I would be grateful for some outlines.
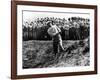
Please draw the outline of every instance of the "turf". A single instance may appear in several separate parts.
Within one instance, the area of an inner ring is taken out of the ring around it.
[[[27,41],[23,41],[23,67],[24,69],[29,68],[43,68],[52,67],[50,68],[55,67],[67,67],[82,66],[88,66],[90,65],[90,61],[89,46],[89,40],[88,38],[80,41],[79,40],[73,41],[75,40],[63,41],[63,45],[65,49],[66,47],[67,51],[65,52],[59,52],[56,57],[53,53],[53,50],[52,41],[41,41],[33,40]]]

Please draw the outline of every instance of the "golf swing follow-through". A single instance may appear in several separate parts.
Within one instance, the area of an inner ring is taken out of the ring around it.
[[[53,52],[55,55],[56,57],[59,50],[61,52],[65,51],[65,50],[62,44],[62,38],[60,32],[61,34],[61,31],[59,27],[55,24],[56,23],[52,21],[47,23],[49,27],[47,31],[50,36],[52,37],[53,43]]]

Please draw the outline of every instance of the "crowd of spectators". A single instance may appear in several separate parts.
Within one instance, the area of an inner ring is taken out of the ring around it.
[[[32,20],[29,24],[29,22],[25,22],[25,24],[23,24],[23,40],[49,40],[52,38],[47,34],[47,30],[48,28],[47,23],[50,21],[52,21],[60,28],[62,32],[61,34],[63,39],[66,40],[78,40],[83,39],[89,36],[90,20],[87,18],[76,17],[64,18],[47,17],[46,17],[42,18],[38,18],[33,21]]]

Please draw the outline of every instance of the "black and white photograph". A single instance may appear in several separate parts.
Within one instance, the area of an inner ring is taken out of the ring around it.
[[[93,18],[94,20],[93,14],[93,10],[80,9],[74,8],[62,8],[50,7],[28,6],[24,6],[24,8],[20,8],[20,5],[18,8],[19,12],[18,13],[18,26],[18,50],[22,54],[18,54],[18,60],[21,61],[21,66],[22,70],[35,70],[56,69],[63,69],[62,71],[68,70],[68,69],[72,71],[76,68],[79,68],[79,71],[82,70],[92,69],[92,67],[94,64],[94,54],[90,52],[93,52],[94,44],[91,44],[93,40],[94,28],[94,23]],[[80,67],[82,68],[84,69],[80,69]],[[92,66],[91,67],[91,68],[88,67]],[[19,45],[20,43],[20,47]]]
[[[12,18],[12,57],[11,55],[12,61],[12,77],[21,79],[24,78],[32,78],[47,77],[68,76],[75,75],[96,74],[97,72],[97,23],[96,25],[97,19],[97,15],[96,17],[97,11],[97,7],[92,5],[86,5],[70,4],[52,3],[34,2],[14,1],[12,7]]]
[[[62,67],[66,67],[85,66],[89,66],[90,64],[90,26],[90,22],[89,13],[85,13],[67,12],[57,12],[39,11],[31,11],[26,10],[22,11],[23,23],[22,28],[22,35],[23,39],[22,46],[23,52],[22,56],[23,64],[23,69],[34,68],[50,68],[55,67],[53,68]],[[80,16],[81,15],[83,16]]]

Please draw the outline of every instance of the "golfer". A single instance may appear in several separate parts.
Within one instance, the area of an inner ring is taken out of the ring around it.
[[[61,51],[65,51],[64,50],[62,43],[62,38],[60,32],[61,34],[61,31],[59,27],[57,27],[57,25],[52,21],[53,22],[49,22],[49,26],[50,26],[47,31],[50,36],[52,36],[53,44],[53,52],[55,55],[56,56],[59,50],[61,53]]]

